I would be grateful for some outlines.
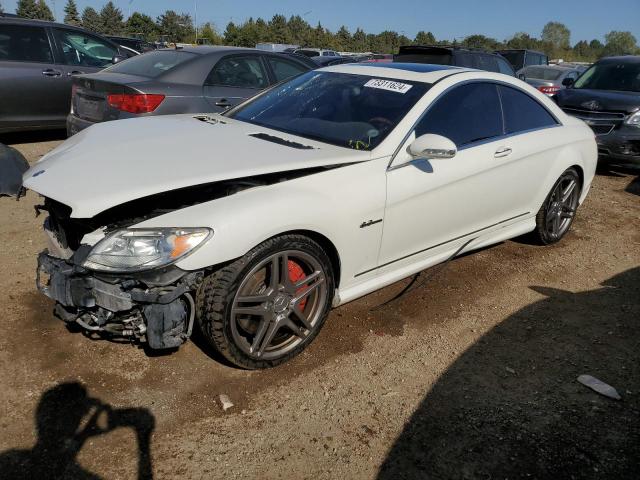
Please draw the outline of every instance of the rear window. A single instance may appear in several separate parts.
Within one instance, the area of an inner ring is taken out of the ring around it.
[[[184,62],[196,57],[196,54],[177,50],[167,50],[151,52],[138,56],[134,57],[105,69],[104,72],[118,73],[134,75],[152,78],[157,77]]]
[[[532,67],[526,67],[523,72],[526,77],[529,78],[545,80],[556,80],[562,75],[563,71],[555,69],[548,68]]]

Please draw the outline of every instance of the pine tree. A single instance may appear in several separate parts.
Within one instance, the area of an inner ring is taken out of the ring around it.
[[[126,32],[131,35],[142,35],[148,42],[156,39],[158,32],[158,27],[150,16],[138,12],[134,12],[127,20],[125,26]]]
[[[36,18],[42,20],[55,21],[54,15],[44,0],[39,0],[36,7],[37,9]]]
[[[19,0],[17,4],[16,13],[19,17],[31,19],[37,19],[39,10],[35,0]]]
[[[87,7],[83,10],[82,19],[82,26],[86,29],[94,32],[101,33],[104,31],[102,23],[100,16],[95,9],[91,7]]]
[[[112,1],[109,1],[102,9],[100,13],[100,17],[103,29],[105,34],[118,35],[122,33],[123,27],[123,15],[120,9],[117,8]]]
[[[79,26],[82,24],[76,4],[74,0],[68,0],[66,5],[64,9],[65,15],[64,19],[64,23],[71,25]]]

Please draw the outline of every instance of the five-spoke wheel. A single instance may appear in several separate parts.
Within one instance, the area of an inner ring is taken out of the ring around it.
[[[298,235],[284,235],[270,240],[260,245],[240,259],[207,277],[198,295],[200,324],[205,335],[221,353],[235,364],[248,368],[263,368],[276,365],[299,353],[318,332],[327,316],[333,293],[333,274],[330,260],[320,246],[309,238]]]
[[[580,178],[577,172],[574,168],[568,168],[557,181],[548,196],[537,215],[536,220],[537,225],[536,234],[541,243],[546,244],[554,243],[560,240],[568,231],[573,221],[578,206],[581,189],[581,183]]]

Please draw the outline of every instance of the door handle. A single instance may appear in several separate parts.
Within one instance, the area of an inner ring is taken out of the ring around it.
[[[505,157],[511,154],[512,153],[512,149],[507,147],[501,147],[494,153],[494,157],[496,158],[500,158]]]
[[[227,99],[222,99],[215,103],[215,105],[220,107],[227,108],[231,106],[231,105]]]
[[[60,71],[52,69],[46,69],[42,71],[42,75],[44,76],[51,77],[57,77],[61,76],[62,73]]]
[[[72,76],[78,74],[84,74],[84,72],[76,70],[69,72],[67,72],[67,76]]]

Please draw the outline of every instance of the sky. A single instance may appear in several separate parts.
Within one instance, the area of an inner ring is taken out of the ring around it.
[[[478,33],[502,40],[509,38],[516,32],[523,32],[539,37],[542,29],[548,21],[561,21],[572,31],[571,41],[598,39],[604,42],[604,35],[612,30],[629,31],[640,41],[640,0],[392,0],[189,0],[185,1],[157,0],[113,0],[126,16],[129,10],[145,13],[155,18],[167,9],[193,14],[197,5],[197,23],[213,22],[221,33],[229,21],[240,23],[250,17],[268,19],[278,12],[287,16],[298,14],[314,26],[318,22],[333,31],[344,25],[353,32],[358,26],[368,33],[378,33],[384,30],[394,30],[411,38],[420,30],[430,31],[439,39],[460,39],[471,34]],[[80,10],[90,5],[98,10],[107,0],[75,0]],[[54,3],[58,20],[62,20],[65,0],[46,0],[53,10]],[[5,11],[14,12],[17,0],[0,0]]]

